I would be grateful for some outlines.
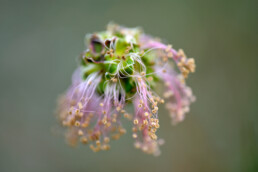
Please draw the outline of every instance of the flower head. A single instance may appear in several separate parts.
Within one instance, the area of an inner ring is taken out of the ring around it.
[[[132,136],[135,140],[135,147],[140,149],[144,152],[156,155],[160,153],[159,147],[164,141],[158,138],[156,131],[160,127],[158,115],[159,105],[166,102],[166,106],[169,110],[172,119],[172,123],[175,124],[182,121],[189,110],[189,105],[195,100],[190,88],[185,85],[185,78],[191,73],[195,71],[195,64],[193,58],[187,58],[183,50],[174,50],[171,45],[167,45],[156,39],[148,35],[144,34],[140,28],[127,28],[114,24],[109,24],[106,31],[90,34],[86,36],[86,44],[87,48],[80,56],[80,64],[74,73],[72,79],[72,84],[65,94],[59,99],[58,112],[58,116],[63,126],[67,128],[66,138],[71,145],[76,145],[79,140],[84,144],[89,144],[91,149],[96,152],[102,150],[108,150],[110,147],[110,139],[118,140],[126,131],[121,124],[121,119],[125,118],[132,122]],[[157,83],[163,81],[166,88],[166,92],[159,94],[164,96],[165,100],[155,92]],[[126,104],[134,104],[134,113],[127,112]]]

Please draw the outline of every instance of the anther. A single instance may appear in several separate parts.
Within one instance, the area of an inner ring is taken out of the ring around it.
[[[137,125],[139,121],[136,119],[132,122],[136,125]]]
[[[171,50],[172,46],[172,45],[169,44],[166,48],[165,51],[168,52]]]
[[[148,121],[147,120],[143,120],[143,124],[146,125],[148,124]]]
[[[118,112],[122,109],[118,106],[116,109]]]
[[[135,138],[137,138],[137,134],[135,133],[133,133],[132,137]]]
[[[83,107],[81,102],[79,102],[78,105],[79,109],[82,109]]]
[[[81,136],[83,135],[83,131],[82,130],[78,130],[78,135]]]
[[[81,137],[81,141],[83,144],[87,144],[88,143],[88,139],[85,137]]]
[[[79,127],[80,126],[80,122],[78,121],[76,121],[75,124],[75,126]]]
[[[97,146],[99,147],[101,144],[99,140],[97,140],[96,143]]]
[[[105,137],[104,140],[105,143],[109,143],[110,141],[109,137]]]
[[[111,78],[111,81],[116,83],[117,82],[117,78]]]

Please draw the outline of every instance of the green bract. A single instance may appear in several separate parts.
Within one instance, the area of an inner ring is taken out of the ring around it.
[[[139,36],[142,32],[141,29],[137,28],[121,31],[114,28],[110,28],[106,31],[92,34],[88,34],[86,37],[86,43],[89,48],[82,54],[81,59],[81,65],[83,69],[84,75],[84,79],[92,72],[98,71],[104,74],[102,80],[98,86],[98,90],[101,95],[104,91],[106,81],[118,82],[117,78],[119,78],[119,81],[126,93],[127,97],[133,95],[136,90],[135,77],[130,77],[136,74],[148,75],[151,79],[149,84],[151,87],[154,86],[156,81],[158,81],[158,77],[155,76],[153,67],[154,61],[154,56],[151,54],[144,54],[143,50],[140,51]]]

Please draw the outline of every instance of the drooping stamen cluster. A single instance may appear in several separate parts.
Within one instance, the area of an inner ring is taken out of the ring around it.
[[[190,72],[194,72],[195,68],[194,60],[192,58],[188,59],[182,50],[176,51],[169,45],[162,44],[161,42],[146,35],[138,28],[131,29],[111,24],[105,32],[101,32],[86,36],[86,43],[88,47],[80,56],[80,66],[73,75],[72,84],[65,95],[61,97],[59,103],[58,114],[63,126],[67,128],[67,138],[70,144],[75,145],[79,140],[85,144],[90,143],[90,148],[96,152],[100,150],[108,150],[110,147],[109,143],[111,139],[117,140],[127,131],[122,127],[121,120],[122,117],[132,121],[133,138],[135,139],[135,147],[147,153],[157,155],[160,153],[159,147],[164,141],[158,138],[156,132],[159,127],[158,110],[158,104],[166,102],[153,91],[159,81],[164,80],[167,89],[163,96],[168,99],[166,106],[169,110],[174,123],[180,122],[184,119],[185,113],[189,111],[189,107],[194,98],[191,93],[191,89],[185,85],[184,80]],[[134,103],[134,115],[129,114],[126,110],[126,104]],[[169,58],[177,65],[180,74],[170,66]]]
[[[136,139],[135,146],[136,148],[140,148],[143,151],[150,154],[159,155],[160,151],[159,149],[159,145],[162,141],[157,138],[156,132],[159,127],[159,120],[157,115],[158,111],[158,103],[164,103],[164,100],[159,98],[158,96],[153,96],[151,91],[149,87],[146,83],[142,78],[138,78],[137,91],[138,94],[134,101],[135,113],[133,132],[133,138]]]
[[[161,52],[159,52],[159,57],[161,58],[157,61],[159,61],[159,64],[166,63],[170,57],[171,58],[172,58],[177,65],[179,69],[184,77],[184,78],[188,78],[187,77],[190,72],[195,72],[195,62],[193,58],[187,58],[183,50],[181,49],[180,49],[177,51],[172,48],[172,45],[166,45],[160,42],[155,40],[148,36],[144,35],[143,35],[140,40],[142,43],[144,49],[148,49],[165,50]]]
[[[126,130],[122,126],[120,122],[120,111],[123,109],[125,101],[125,94],[119,89],[119,85],[115,83],[107,84],[104,96],[97,95],[96,88],[100,82],[101,76],[97,73],[91,73],[85,81],[78,82],[77,78],[73,78],[73,85],[68,91],[66,96],[61,98],[59,112],[63,125],[69,127],[67,134],[67,139],[71,145],[75,145],[79,138],[82,143],[86,144],[91,141],[93,143],[89,146],[93,151],[106,150],[110,148],[109,142],[111,137],[113,139],[118,139],[121,135],[125,134]],[[66,111],[66,107],[70,107],[68,111]],[[75,74],[73,77],[77,77]]]
[[[163,94],[164,98],[168,99],[167,103],[166,104],[166,108],[170,111],[170,115],[172,119],[172,123],[175,124],[184,120],[185,116],[185,113],[189,112],[190,108],[190,104],[195,100],[195,98],[192,94],[191,88],[187,87],[184,82],[184,80],[182,76],[177,74],[172,70],[167,67],[162,69],[162,72],[160,72],[160,76],[163,81],[165,82],[165,87],[166,85],[167,89]]]

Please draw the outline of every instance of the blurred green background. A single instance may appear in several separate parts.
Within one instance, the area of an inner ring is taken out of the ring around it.
[[[0,7],[0,172],[22,171],[27,172],[55,172],[59,171],[66,172],[117,171],[130,172],[134,171],[187,172],[218,172],[258,171],[258,75],[258,59],[257,55],[258,27],[258,1],[242,0],[223,0],[219,1],[199,0],[155,1],[149,0],[83,1],[26,1],[18,0],[8,1],[0,0]],[[161,148],[162,153],[160,157],[153,157],[145,154],[133,148],[133,140],[130,134],[125,135],[119,140],[111,144],[112,149],[107,152],[93,153],[88,147],[80,146],[74,149],[66,145],[64,139],[61,135],[54,114],[57,97],[69,86],[72,73],[76,66],[76,58],[85,47],[83,42],[85,34],[103,30],[110,20],[129,27],[142,26],[146,33],[163,38],[177,48],[183,48],[188,55],[195,57],[197,65],[197,72],[188,78],[188,83],[192,88],[197,98],[184,122],[175,127],[171,126],[170,119],[165,109],[160,112],[161,126],[158,134],[167,141]]]

